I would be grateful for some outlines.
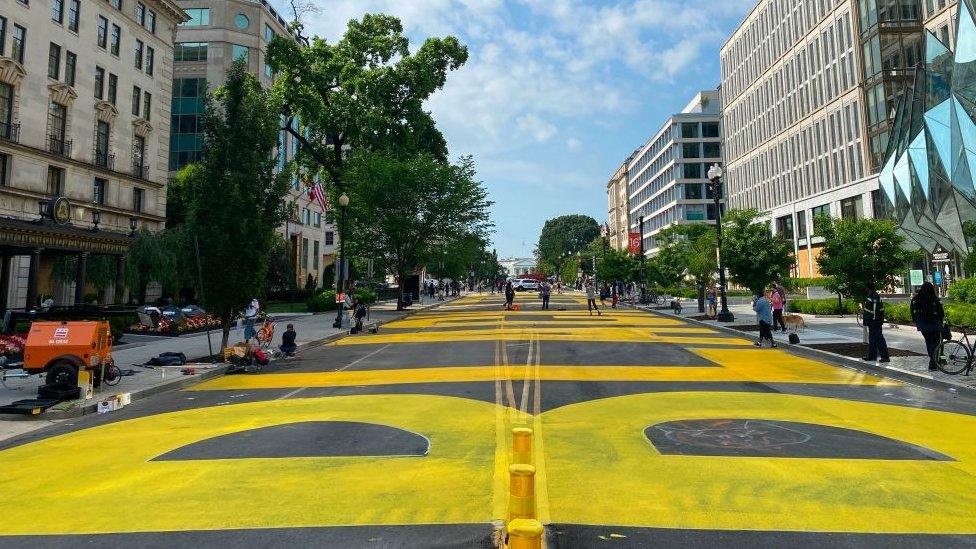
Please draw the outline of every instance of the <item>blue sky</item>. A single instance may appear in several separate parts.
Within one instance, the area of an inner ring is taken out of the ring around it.
[[[494,204],[492,215],[497,228],[492,241],[501,256],[531,255],[545,220],[560,215],[580,212],[606,222],[606,182],[622,161],[660,127],[666,117],[684,107],[696,92],[719,84],[718,48],[752,6],[755,0],[642,0],[600,1],[563,0],[305,0],[319,9],[305,18],[309,31],[332,41],[342,34],[348,20],[372,11],[400,16],[414,49],[427,37],[452,34],[468,45],[470,57],[466,66],[450,75],[445,89],[437,93],[428,104],[448,142],[452,155],[472,154]],[[285,14],[290,14],[287,0],[271,0]]]

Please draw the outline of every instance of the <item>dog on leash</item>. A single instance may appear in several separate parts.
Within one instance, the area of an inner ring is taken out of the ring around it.
[[[787,314],[783,316],[784,323],[789,330],[795,331],[806,328],[806,324],[804,318],[797,314]]]

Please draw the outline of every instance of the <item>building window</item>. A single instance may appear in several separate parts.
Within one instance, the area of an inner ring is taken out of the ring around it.
[[[699,127],[698,123],[682,123],[681,126],[682,138],[699,138]]]
[[[0,186],[9,186],[9,178],[10,156],[6,154],[0,154]]]
[[[64,0],[52,0],[52,20],[58,23],[63,23],[64,15]]]
[[[146,9],[144,4],[140,2],[137,2],[136,7],[135,14],[136,20],[140,26],[145,26]]]
[[[136,39],[134,45],[134,67],[139,70],[142,70],[143,66],[143,59],[144,43],[140,40]]]
[[[701,168],[701,164],[697,163],[687,163],[683,165],[683,174],[682,174],[685,179],[699,179],[702,177]]]
[[[109,74],[108,89],[108,101],[114,106],[117,102],[118,80],[117,75],[111,73]]]
[[[136,212],[143,212],[143,205],[144,189],[136,187],[133,190],[133,203],[132,210]]]
[[[874,219],[881,219],[885,217],[885,209],[882,197],[881,190],[874,190],[871,192],[872,206],[872,214]]]
[[[719,123],[715,122],[703,122],[702,125],[702,137],[707,138],[715,138],[719,137]]]
[[[49,54],[48,77],[56,80],[60,78],[60,68],[61,48],[58,44],[51,43],[49,49]]]
[[[65,83],[72,87],[75,85],[76,77],[77,56],[73,52],[67,51],[65,57]]]
[[[325,234],[325,245],[328,246],[333,246],[334,244],[334,232],[332,231],[327,231]]]
[[[682,143],[682,157],[694,159],[695,158],[700,158],[700,148],[699,143],[696,142],[692,143]]]
[[[156,33],[156,13],[152,10],[148,10],[147,15],[147,27],[150,32],[154,34]]]
[[[145,67],[146,75],[153,76],[154,72],[154,61],[155,53],[154,48],[150,47],[146,47]]]
[[[240,13],[235,16],[234,21],[237,28],[242,30],[246,29],[249,25],[249,20],[247,16],[241,13]]]
[[[319,212],[314,212],[313,217],[313,226],[317,228],[321,227],[322,221],[322,214]]]
[[[11,57],[22,65],[24,64],[26,36],[27,31],[24,27],[15,24],[13,27],[11,47]]]
[[[174,171],[200,159],[203,137],[202,119],[205,108],[207,84],[205,78],[176,78],[173,83],[171,110],[171,121],[169,169]]]
[[[850,219],[855,220],[863,218],[862,197],[860,195],[841,200],[841,219]]]
[[[244,59],[246,64],[248,60],[248,47],[243,45],[233,44],[232,47],[232,60]]]
[[[105,201],[107,182],[104,178],[94,178],[93,193],[93,198],[92,202],[95,204],[104,205]]]
[[[684,188],[684,199],[695,200],[702,198],[702,184],[687,184],[683,186]]]
[[[270,25],[265,24],[264,31],[264,38],[266,42],[271,42],[275,38],[276,34]]]
[[[134,86],[132,92],[132,114],[135,116],[139,116],[140,114],[142,95],[141,89],[137,86]]]
[[[309,240],[306,238],[302,238],[302,252],[301,265],[302,269],[308,269],[309,249]]]
[[[7,19],[1,16],[0,17],[0,57],[4,56],[5,54],[6,35],[7,29]]]
[[[109,0],[110,4],[115,8],[118,10],[122,10],[122,0]]]
[[[49,166],[48,171],[47,186],[48,194],[57,197],[63,196],[64,188],[64,170],[61,168],[53,166]]]
[[[120,52],[121,28],[117,25],[113,24],[110,42],[110,51],[112,55],[118,56]]]
[[[95,165],[102,167],[110,167],[108,150],[110,137],[110,125],[106,122],[102,121],[98,121],[96,127],[95,152]]]
[[[781,238],[793,241],[793,220],[792,215],[776,218],[776,232]]]
[[[269,78],[273,78],[274,74],[272,67],[269,64],[265,63],[264,66],[264,72],[265,76]]]
[[[813,220],[813,225],[814,233],[816,233],[820,225],[822,218],[826,217],[830,217],[830,208],[829,203],[825,205],[819,206],[811,209],[811,216]]]
[[[189,18],[186,22],[180,24],[180,26],[188,27],[209,26],[210,24],[210,8],[189,8],[184,10]]]
[[[206,61],[208,52],[208,42],[181,42],[175,44],[174,51],[174,61],[179,62],[191,62]]]
[[[94,94],[95,98],[100,99],[104,99],[104,91],[105,69],[96,65],[95,72],[95,77]]]
[[[301,214],[301,223],[304,225],[309,225],[310,223],[310,212],[307,208],[303,208]]]
[[[800,211],[796,213],[797,217],[796,221],[797,237],[799,239],[805,239],[807,236],[807,227],[806,216],[805,211]]]
[[[80,10],[80,0],[69,0],[68,21],[68,29],[77,33],[79,28]]]
[[[151,119],[152,95],[149,91],[144,93],[143,106],[143,112],[142,114],[146,121],[150,121]]]
[[[706,142],[702,143],[703,151],[703,158],[721,158],[721,147],[719,142]]]
[[[313,242],[313,256],[312,254],[313,269],[317,275],[319,267],[320,246],[320,242],[317,240]]]
[[[133,168],[133,175],[140,178],[147,178],[147,168],[144,163],[145,161],[145,139],[140,136],[135,136],[133,142],[132,160]]]
[[[67,147],[65,141],[67,125],[67,110],[65,106],[52,101],[49,110],[49,119],[51,132],[50,139],[51,151],[60,154],[66,154]]]
[[[12,122],[14,90],[12,85],[0,82],[0,137],[7,139],[12,138],[13,128]]]
[[[97,44],[100,48],[105,49],[107,48],[108,26],[108,21],[105,17],[99,16],[98,20],[97,35]]]

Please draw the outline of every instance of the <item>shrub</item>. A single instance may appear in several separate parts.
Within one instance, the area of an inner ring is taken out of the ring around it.
[[[827,282],[827,279],[823,277],[819,277],[815,278],[789,278],[783,281],[783,285],[788,291],[793,292],[803,291],[808,287],[824,287]]]
[[[354,296],[357,301],[361,301],[367,304],[367,305],[371,305],[375,303],[377,299],[377,294],[374,292],[366,288],[359,288],[355,290]]]
[[[976,304],[976,278],[958,280],[949,285],[948,290],[948,297],[953,301],[963,303]]]
[[[839,308],[837,299],[829,298],[812,300],[802,299],[793,299],[787,301],[787,310],[791,312],[818,315],[854,314],[858,309],[857,304],[854,300],[847,299],[843,301],[843,306]]]
[[[885,317],[888,322],[900,324],[912,324],[912,321],[910,309],[910,304],[906,302],[901,302],[899,303],[885,304]]]
[[[945,305],[946,315],[946,320],[951,326],[976,327],[976,305],[969,303],[950,303]]]
[[[308,312],[320,312],[336,310],[338,307],[335,301],[336,297],[335,291],[331,290],[326,290],[314,296],[307,301]]]

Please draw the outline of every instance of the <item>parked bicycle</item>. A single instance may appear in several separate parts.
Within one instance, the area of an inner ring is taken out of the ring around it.
[[[969,375],[974,368],[974,343],[970,340],[968,330],[962,327],[962,337],[957,340],[947,340],[940,343],[936,354],[938,367],[942,372],[952,375],[958,375],[960,374]]]

